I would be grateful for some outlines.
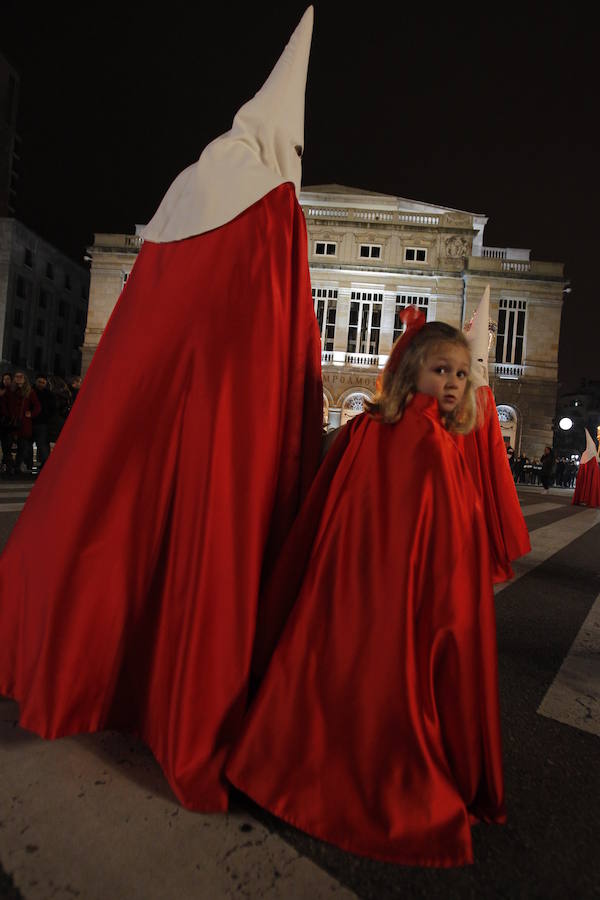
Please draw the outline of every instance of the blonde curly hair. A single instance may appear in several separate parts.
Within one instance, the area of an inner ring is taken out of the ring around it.
[[[373,417],[385,423],[392,424],[400,420],[406,407],[410,402],[417,391],[417,384],[421,368],[430,354],[441,347],[450,344],[464,349],[470,360],[471,354],[469,345],[463,333],[444,322],[435,321],[425,324],[411,340],[398,365],[392,353],[383,372],[381,383],[372,401],[364,401],[367,412]],[[453,412],[443,416],[442,421],[447,430],[459,434],[467,434],[475,427],[478,415],[474,388],[469,375],[462,401]]]

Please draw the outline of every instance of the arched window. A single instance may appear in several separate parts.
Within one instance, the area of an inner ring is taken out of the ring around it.
[[[342,408],[341,421],[342,426],[346,422],[358,415],[364,411],[364,400],[369,400],[370,398],[366,393],[360,392],[353,392],[344,401]]]
[[[517,420],[518,418],[516,410],[512,407],[507,405],[498,405],[497,412],[504,441],[506,445],[515,449],[517,436]]]

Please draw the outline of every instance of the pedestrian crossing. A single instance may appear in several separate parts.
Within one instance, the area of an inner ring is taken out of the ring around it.
[[[549,511],[554,509],[563,508],[564,504],[556,502],[540,502],[538,503],[530,504],[521,506],[521,512],[526,519],[529,516]]]
[[[128,736],[111,732],[44,742],[16,727],[17,704],[0,700],[0,808],[4,811],[0,857],[26,900],[74,895],[77,891],[91,900],[112,896],[163,898],[259,896],[269,900],[323,899],[352,900],[356,895],[240,806],[223,815],[205,815],[184,810],[171,795],[157,763],[143,745]],[[595,735],[600,734],[600,688],[595,660],[600,652],[600,593],[537,711],[543,716]],[[509,588],[523,579],[600,524],[600,510],[570,507],[571,493],[548,497],[540,491],[520,492],[524,517],[530,522],[531,554],[514,564],[515,580],[496,588],[498,612],[516,602]],[[0,513],[23,507],[33,484],[0,484]],[[76,853],[73,849],[72,833],[78,834]]]
[[[600,593],[594,603],[551,686],[545,696],[538,710],[539,714],[600,736]]]
[[[33,482],[18,482],[9,481],[0,483],[0,513],[16,512],[20,512],[23,508],[33,486]]]
[[[583,508],[567,518],[562,518],[557,522],[530,531],[531,552],[513,563],[515,577],[510,581],[495,586],[495,593],[497,594],[512,586],[517,580],[529,573],[573,541],[580,537],[593,527],[600,524],[600,510]],[[547,504],[540,503],[539,507],[543,507]],[[560,504],[560,509],[564,508],[564,504]]]
[[[598,595],[588,615],[582,625],[558,672],[537,711],[544,716],[588,732],[600,736],[600,667],[597,662],[600,657],[600,595]],[[538,567],[592,529],[600,524],[600,509],[590,509],[583,507],[570,507],[571,492],[559,500],[544,500],[540,491],[540,499],[533,503],[530,488],[528,492],[520,491],[522,504],[521,509],[526,520],[543,513],[560,512],[561,516],[549,524],[530,529],[531,552],[513,564],[515,576],[511,581],[495,586],[494,593],[500,595],[525,576],[535,571]],[[567,509],[570,515],[562,515]]]

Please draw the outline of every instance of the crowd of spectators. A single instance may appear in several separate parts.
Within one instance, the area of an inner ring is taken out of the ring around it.
[[[568,457],[561,457],[555,458],[552,449],[547,447],[542,457],[529,458],[523,455],[517,456],[512,448],[508,447],[507,452],[511,470],[515,483],[543,486],[547,490],[552,485],[565,488],[574,488],[579,462]]]
[[[0,382],[0,445],[1,449],[0,474],[5,478],[39,473],[49,456],[75,400],[81,384],[81,377],[75,376],[67,383],[60,377],[53,375],[38,374],[33,385],[23,370],[3,372]]]

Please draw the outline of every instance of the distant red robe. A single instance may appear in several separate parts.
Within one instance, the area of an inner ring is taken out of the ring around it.
[[[187,240],[162,244],[145,243],[104,334],[76,403],[15,527],[0,562],[0,692],[20,701],[20,725],[48,738],[114,727],[138,733],[150,746],[182,804],[202,810],[226,809],[228,792],[221,769],[244,715],[261,573],[284,539],[319,462],[322,414],[320,341],[311,298],[304,219],[291,184],[280,186],[223,227]]]
[[[572,504],[577,505],[584,505],[590,507],[600,507],[600,467],[596,457],[594,457],[586,463],[580,465],[578,470]]]
[[[495,584],[514,578],[511,562],[530,552],[531,548],[528,530],[521,510],[500,427],[493,393],[487,385],[477,388],[477,401],[479,406],[481,421],[480,425],[468,434],[456,437],[482,503],[489,539],[492,574]]]
[[[306,832],[358,854],[404,864],[445,866],[472,862],[470,824],[476,819],[504,822],[494,605],[487,534],[477,495],[453,438],[442,428],[435,399],[418,393],[397,425],[382,425],[363,413],[341,431],[317,477],[272,577],[283,608],[291,611],[226,772],[233,783],[263,807]],[[269,585],[263,599],[273,602]]]

